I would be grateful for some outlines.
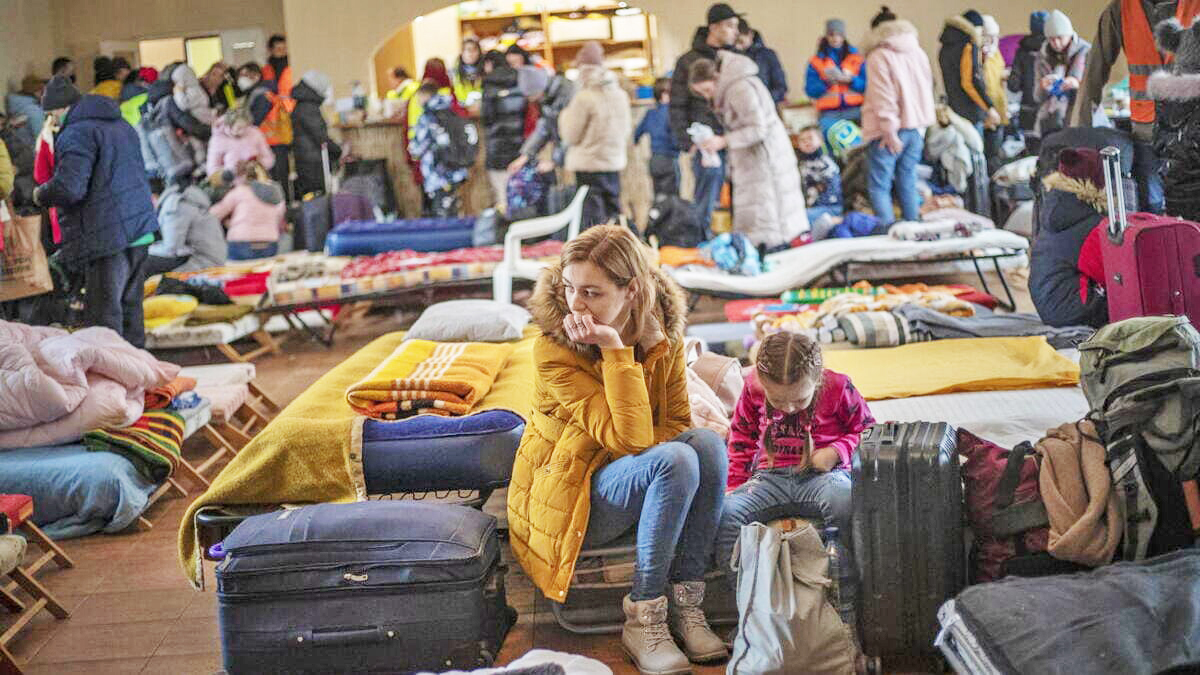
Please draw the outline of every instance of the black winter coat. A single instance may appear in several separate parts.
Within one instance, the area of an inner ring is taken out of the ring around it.
[[[71,109],[55,142],[55,169],[52,179],[38,189],[40,205],[59,207],[62,243],[59,255],[66,264],[82,264],[123,251],[134,241],[159,229],[138,138],[135,131],[122,117],[115,101],[100,95],[85,95]]]
[[[1200,221],[1200,98],[1177,98],[1170,100],[1161,100],[1156,103],[1156,120],[1154,134],[1154,144],[1157,155],[1165,161],[1162,172],[1167,214],[1192,221]],[[1190,75],[1195,93],[1200,96],[1200,75]]]
[[[518,87],[518,70],[507,66],[496,69],[482,79],[481,119],[486,135],[486,148],[485,167],[490,170],[503,170],[519,156],[523,142],[527,101]]]
[[[994,107],[987,95],[983,76],[980,50],[974,27],[968,20],[960,16],[954,16],[947,20],[940,37],[939,64],[943,76],[948,104],[954,112],[973,123],[984,122],[989,108]],[[963,58],[966,50],[970,52],[969,58]],[[968,89],[963,86],[964,78],[968,83]],[[970,72],[964,73],[963,67],[970,68]]]
[[[292,90],[292,96],[296,104],[291,116],[293,128],[293,141],[292,148],[298,179],[300,194],[324,189],[325,183],[321,151],[322,144],[326,144],[331,166],[340,159],[342,148],[329,137],[326,123],[320,108],[325,98],[301,80]]]
[[[1033,130],[1039,105],[1035,100],[1036,81],[1035,66],[1037,55],[1045,41],[1045,36],[1029,34],[1023,37],[1016,52],[1007,84],[1009,91],[1021,94],[1019,126],[1024,130]]]
[[[717,50],[707,44],[708,27],[701,27],[696,30],[691,50],[678,58],[671,79],[669,118],[671,131],[675,138],[677,147],[686,152],[693,144],[687,130],[692,123],[697,122],[710,126],[717,134],[722,134],[724,130],[719,118],[708,101],[691,90],[688,84],[690,65],[701,58],[716,59]]]
[[[1085,304],[1080,297],[1080,273],[1078,263],[1081,248],[1088,235],[1100,222],[1103,216],[1095,207],[1104,193],[1098,188],[1087,194],[1078,190],[1079,181],[1071,181],[1073,190],[1061,189],[1067,185],[1055,182],[1063,176],[1056,173],[1047,178],[1052,184],[1060,187],[1046,190],[1039,213],[1038,233],[1032,245],[1029,286],[1030,294],[1039,315],[1046,324],[1057,327],[1078,325],[1103,326],[1108,320],[1106,298],[1093,290]],[[1081,195],[1089,198],[1092,204],[1082,199]]]

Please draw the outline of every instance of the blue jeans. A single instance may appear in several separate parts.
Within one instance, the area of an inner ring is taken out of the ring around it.
[[[916,129],[901,129],[898,135],[904,146],[899,154],[893,154],[877,139],[871,142],[868,151],[868,195],[874,211],[881,225],[889,225],[895,222],[892,195],[894,186],[901,205],[902,217],[906,220],[915,221],[920,219],[916,169],[923,150],[924,139]]]
[[[254,242],[228,241],[228,259],[236,261],[259,259],[272,257],[276,255],[278,248],[277,242]]]
[[[1137,182],[1139,201],[1138,210],[1162,215],[1165,209],[1165,197],[1161,173],[1162,163],[1157,156],[1152,143],[1136,141],[1135,145],[1133,173]]]
[[[818,223],[824,215],[829,215],[836,221],[840,221],[843,215],[843,208],[841,205],[825,206],[818,206],[807,207],[807,216],[810,224],[812,240],[815,241],[827,238],[829,232],[833,227],[833,223],[823,223],[818,227]]]
[[[686,432],[667,442],[651,447],[639,454],[622,457],[599,469],[592,477],[590,518],[583,546],[585,550],[610,543],[636,527],[637,533],[636,568],[631,596],[634,601],[650,600],[665,594],[668,582],[703,580],[711,559],[716,530],[721,515],[727,474],[727,459],[724,440],[713,431],[701,429]]]
[[[843,469],[836,469],[827,473],[811,471],[796,472],[792,467],[778,469],[757,470],[748,481],[726,496],[717,534],[715,552],[718,568],[730,572],[730,560],[742,526],[754,522],[766,522],[786,517],[823,518],[826,526],[836,526],[839,530],[839,540],[848,547],[852,512],[850,471]]]
[[[695,180],[693,199],[701,223],[711,234],[711,216],[720,197],[721,190],[726,178],[726,170],[727,152],[720,151],[721,167],[702,167],[701,162],[701,153],[697,150],[693,155],[693,172]]]

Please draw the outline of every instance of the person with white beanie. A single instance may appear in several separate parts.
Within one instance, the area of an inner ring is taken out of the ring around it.
[[[1038,84],[1035,88],[1035,99],[1039,105],[1035,133],[1043,138],[1050,133],[1064,127],[1072,111],[1080,84],[1085,72],[1087,57],[1091,45],[1076,34],[1069,16],[1058,10],[1052,10],[1043,25],[1046,41],[1038,55],[1035,66],[1035,74]]]
[[[981,54],[985,89],[998,114],[998,120],[992,124],[985,122],[984,141],[989,173],[998,169],[1001,161],[1000,151],[1005,129],[1010,122],[1005,81],[1006,64],[999,48],[1000,28],[996,19],[990,15],[983,15]]]

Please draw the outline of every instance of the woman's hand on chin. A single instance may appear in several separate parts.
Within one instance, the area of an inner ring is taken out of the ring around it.
[[[572,313],[564,318],[563,325],[569,339],[582,344],[589,344],[608,349],[617,349],[625,346],[616,330],[609,326],[598,322],[589,314]]]

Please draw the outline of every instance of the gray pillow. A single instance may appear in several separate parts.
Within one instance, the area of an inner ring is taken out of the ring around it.
[[[409,339],[421,339],[442,342],[503,342],[521,339],[526,324],[532,319],[530,313],[517,305],[481,299],[468,299],[448,301],[432,305],[425,310],[405,336]]]

